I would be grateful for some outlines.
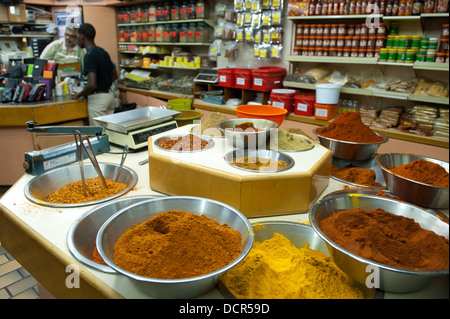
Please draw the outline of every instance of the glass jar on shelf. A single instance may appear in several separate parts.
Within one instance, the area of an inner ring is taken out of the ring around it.
[[[163,4],[161,3],[157,3],[155,13],[155,17],[157,22],[163,21]]]
[[[136,23],[135,14],[135,12],[136,10],[134,6],[132,7],[130,7],[129,14],[129,23]]]
[[[159,43],[163,42],[163,33],[165,28],[163,24],[159,24],[161,25],[156,26],[155,33],[155,42]]]
[[[188,19],[187,11],[188,7],[188,3],[187,1],[183,1],[180,6],[180,20],[184,20]]]
[[[135,9],[135,13],[134,15],[135,19],[135,23],[141,23],[142,21],[141,12],[142,14],[142,7],[140,6],[136,6]]]
[[[197,0],[196,3],[196,19],[205,19],[206,17],[206,11],[205,2],[202,0]]]
[[[188,24],[184,23],[182,23],[179,30],[179,42],[182,43],[187,43],[187,36]]]
[[[153,3],[149,5],[148,14],[148,21],[151,22],[156,22],[156,4]]]
[[[148,5],[144,5],[142,10],[141,13],[141,23],[147,23],[148,21],[149,6]]]
[[[156,42],[156,27],[155,25],[151,25],[147,27],[148,38],[148,42],[152,43]]]
[[[196,5],[195,0],[191,0],[188,2],[187,11],[187,19],[196,19]]]
[[[170,12],[171,20],[179,20],[180,18],[180,4],[177,2],[173,2],[171,6]]]
[[[162,33],[162,41],[165,43],[169,43],[170,41],[170,30],[171,26],[169,25],[163,25],[164,27],[164,29]]]
[[[195,23],[189,23],[187,29],[187,43],[195,43],[195,37],[196,27]]]
[[[176,43],[179,42],[179,24],[173,24],[170,29],[169,35],[171,44],[172,43]]]

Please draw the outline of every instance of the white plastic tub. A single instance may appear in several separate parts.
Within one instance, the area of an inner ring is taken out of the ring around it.
[[[316,84],[316,103],[323,104],[338,104],[339,102],[340,91],[341,85],[337,84],[319,83],[321,84]]]

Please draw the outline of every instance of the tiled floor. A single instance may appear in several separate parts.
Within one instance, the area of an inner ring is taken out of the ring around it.
[[[2,247],[0,242],[0,299],[39,299],[39,293],[36,280]],[[7,188],[3,186],[0,186],[0,197],[6,192]]]

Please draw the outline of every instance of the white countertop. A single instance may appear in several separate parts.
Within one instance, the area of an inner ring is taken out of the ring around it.
[[[38,233],[64,254],[73,258],[67,247],[66,240],[68,231],[73,222],[86,211],[92,208],[92,206],[64,209],[41,206],[33,203],[25,198],[24,189],[29,181],[36,176],[25,174],[10,189],[0,200],[0,203],[8,209],[27,226]],[[137,186],[124,196],[152,195],[164,195],[154,191],[150,188],[148,163],[139,166],[139,162],[148,159],[148,151],[145,149],[138,152],[129,152],[124,165],[136,171],[138,178]],[[127,277],[120,274],[103,273],[85,265],[86,270],[126,298],[149,298],[151,297],[136,289]],[[430,285],[419,291],[409,294],[399,294],[385,293],[384,298],[449,298],[448,281],[436,278]],[[249,219],[253,222],[257,222],[270,220],[304,222],[308,222],[308,213]],[[111,153],[107,153],[97,156],[98,162],[120,163],[122,149],[113,147]],[[331,192],[344,189],[346,185],[330,178],[328,186],[320,197]],[[218,289],[213,289],[200,298],[224,298]],[[80,264],[74,258],[74,264]]]

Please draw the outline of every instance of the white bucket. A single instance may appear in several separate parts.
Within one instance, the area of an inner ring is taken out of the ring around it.
[[[321,104],[338,104],[339,102],[339,98],[341,85],[337,84],[319,83],[321,84],[316,84],[316,103]]]

